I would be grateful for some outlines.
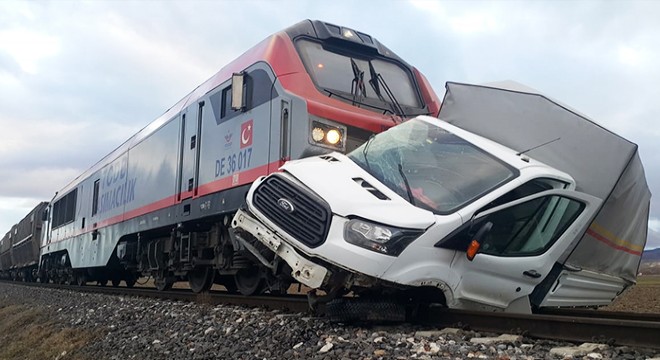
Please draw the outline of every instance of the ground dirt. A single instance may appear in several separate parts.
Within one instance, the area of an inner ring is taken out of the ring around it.
[[[638,277],[636,285],[629,289],[610,305],[601,309],[607,311],[617,311],[632,312],[653,313],[660,314],[660,275],[643,275]]]
[[[0,360],[39,359],[55,359],[64,358],[74,360],[89,360],[76,354],[77,350],[96,339],[99,334],[83,330],[63,327],[51,322],[48,310],[33,308],[18,304],[0,304],[0,354]]]

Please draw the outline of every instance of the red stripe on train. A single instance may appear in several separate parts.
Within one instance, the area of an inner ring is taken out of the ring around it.
[[[199,186],[196,190],[197,194],[196,198],[235,187],[251,183],[261,176],[268,175],[268,168],[276,168],[281,165],[279,160],[274,162],[241,172],[236,173],[208,183]],[[107,219],[98,222],[92,227],[87,227],[76,232],[72,235],[62,239],[54,240],[51,243],[62,241],[70,238],[88,233],[94,230],[109,226],[141,216],[153,212],[172,206],[176,204],[176,195],[172,195],[160,200]],[[194,192],[184,192],[183,194]]]

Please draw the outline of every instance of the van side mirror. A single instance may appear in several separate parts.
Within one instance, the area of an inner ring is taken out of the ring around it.
[[[246,107],[245,72],[238,73],[234,73],[232,76],[232,81],[231,88],[232,94],[231,107],[233,110],[237,110],[244,111]]]
[[[466,252],[467,260],[472,261],[478,252],[481,247],[481,239],[492,229],[493,223],[489,221],[481,226],[477,232],[468,246]]]

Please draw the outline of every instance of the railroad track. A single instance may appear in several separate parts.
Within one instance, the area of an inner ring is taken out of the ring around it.
[[[516,333],[531,337],[578,342],[594,342],[621,345],[660,348],[660,314],[639,314],[586,310],[558,311],[554,314],[530,314],[490,313],[439,308],[430,308],[423,312],[420,317],[427,324],[437,326],[451,326],[483,331]]]
[[[528,315],[457,310],[438,307],[431,307],[420,310],[412,322],[428,326],[443,327],[454,327],[479,331],[520,334],[528,337],[579,342],[595,342],[619,345],[660,348],[660,314],[650,314],[574,309],[555,309],[545,310],[541,313]],[[213,291],[202,294],[195,294],[186,289],[175,289],[163,292],[154,289],[137,287],[130,289],[123,287],[71,286],[52,284],[3,282],[28,286],[54,288],[126,296],[137,296],[197,302],[213,305],[225,304],[276,309],[294,312],[305,312],[309,310],[306,297],[302,295],[291,295],[247,296],[231,294],[220,291]],[[325,309],[319,308],[320,314]]]

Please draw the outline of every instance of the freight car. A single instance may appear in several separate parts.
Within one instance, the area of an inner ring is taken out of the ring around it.
[[[539,93],[512,83],[499,87],[448,83],[439,119],[421,116],[383,132],[347,155],[337,153],[289,162],[278,172],[254,182],[247,198],[247,207],[238,211],[232,222],[238,236],[255,245],[251,248],[269,261],[265,266],[287,261],[296,280],[312,288],[326,291],[325,297],[310,297],[311,302],[332,301],[326,308],[339,318],[373,316],[374,301],[400,319],[405,313],[406,302],[439,303],[452,308],[493,311],[528,312],[541,307],[599,306],[608,304],[634,282],[647,235],[650,195],[636,145],[609,131],[579,113]],[[360,297],[342,298],[348,291]]]
[[[0,242],[0,278],[25,281],[31,282],[37,279],[39,261],[40,257],[40,244],[42,236],[42,215],[48,203],[41,202],[6,234]]]
[[[131,287],[140,275],[151,275],[158,289],[169,289],[175,281],[188,281],[194,292],[204,291],[214,283],[221,283],[231,291],[252,294],[266,290],[283,292],[292,280],[290,276],[274,276],[287,273],[259,267],[261,255],[250,250],[252,245],[230,234],[229,225],[234,212],[243,204],[250,185],[257,178],[275,171],[287,160],[335,151],[344,152],[357,148],[373,135],[418,114],[438,114],[440,101],[422,74],[368,34],[328,23],[306,20],[269,37],[226,66],[159,117],[58,192],[47,210],[47,227],[41,249],[40,276],[59,282],[84,284],[91,281],[116,285],[123,281]],[[289,266],[283,262],[275,266]]]

